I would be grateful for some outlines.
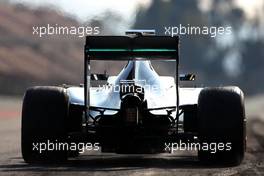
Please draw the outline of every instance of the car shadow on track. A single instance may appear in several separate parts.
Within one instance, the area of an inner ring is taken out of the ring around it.
[[[163,169],[170,168],[175,169],[188,168],[192,169],[197,168],[195,169],[204,168],[222,168],[227,166],[209,165],[204,165],[198,161],[197,157],[191,156],[166,156],[166,158],[162,157],[158,158],[158,157],[134,156],[104,155],[84,155],[68,161],[64,163],[56,164],[27,164],[20,158],[14,158],[17,162],[13,164],[0,165],[0,170],[8,172],[13,171],[39,171],[37,172],[46,171],[53,171],[58,172],[63,171],[61,172],[68,171],[85,171],[89,172],[100,171],[116,171],[137,170],[149,168],[158,168]]]

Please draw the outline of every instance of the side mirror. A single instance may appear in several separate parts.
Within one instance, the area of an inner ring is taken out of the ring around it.
[[[104,74],[92,73],[91,76],[91,80],[94,81],[106,81],[108,78],[110,76],[105,73]]]
[[[180,77],[180,81],[193,81],[197,78],[196,77],[194,74],[180,74],[179,79]]]

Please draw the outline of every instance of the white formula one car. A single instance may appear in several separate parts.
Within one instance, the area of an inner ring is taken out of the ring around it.
[[[88,142],[100,147],[101,152],[129,153],[157,153],[166,152],[166,148],[171,152],[179,141],[187,143],[194,143],[198,150],[198,159],[205,163],[213,163],[239,165],[243,159],[246,146],[246,124],[243,92],[237,87],[223,87],[187,88],[178,86],[180,81],[195,79],[193,74],[180,75],[178,70],[179,58],[179,36],[172,37],[168,36],[156,36],[150,31],[129,31],[127,36],[87,36],[84,54],[84,84],[79,86],[45,86],[29,88],[24,97],[22,115],[22,155],[26,163],[53,162],[65,161],[69,157],[77,156],[80,149],[75,147],[71,148],[67,145]],[[109,76],[105,74],[91,74],[90,65],[91,60],[127,60],[127,63],[117,76]],[[175,64],[175,76],[159,76],[150,63],[155,60],[168,61]],[[39,148],[46,141],[63,144],[63,149],[58,150],[53,146],[52,150],[48,150],[46,145],[40,153]],[[107,90],[100,87],[91,87],[91,80],[104,80]],[[118,91],[111,88],[116,86],[120,87]],[[217,146],[216,151],[211,149]],[[155,87],[155,90],[148,87]]]

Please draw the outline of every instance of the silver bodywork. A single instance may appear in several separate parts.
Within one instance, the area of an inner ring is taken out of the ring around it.
[[[121,81],[128,80],[134,80],[136,85],[143,87],[145,91],[145,98],[148,102],[147,109],[165,107],[176,106],[176,85],[173,77],[167,76],[159,76],[155,71],[151,65],[150,61],[129,61],[128,63],[117,76],[110,76],[107,81],[107,85],[100,87],[90,87],[90,101],[89,99],[90,106],[116,109],[120,109],[121,102],[120,97],[119,91],[115,87],[119,86]],[[179,105],[190,105],[197,104],[199,94],[202,88],[185,88],[179,87]],[[67,89],[67,91],[70,98],[70,104],[84,105],[84,87],[71,87]],[[151,112],[154,114],[166,114],[166,110],[157,110]],[[114,114],[116,111],[107,110],[104,114]]]

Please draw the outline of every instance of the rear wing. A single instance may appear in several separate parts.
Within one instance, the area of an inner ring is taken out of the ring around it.
[[[133,37],[125,36],[87,36],[86,38],[85,51],[85,55],[89,57],[89,60],[109,60],[107,59],[116,60],[149,60],[161,59],[170,60],[178,60],[178,54],[179,36],[170,37],[172,36],[152,36],[137,36]]]
[[[169,36],[141,35],[137,35],[132,37],[130,36],[87,36],[85,45],[84,50],[84,92],[85,116],[88,127],[88,120],[87,118],[91,116],[89,112],[90,109],[94,109],[97,107],[90,107],[90,81],[91,77],[90,66],[90,61],[93,60],[175,60],[176,66],[175,64],[176,73],[175,77],[176,83],[176,94],[177,98],[176,103],[177,107],[179,107],[179,97],[178,80],[179,72],[178,74],[179,54],[179,36]],[[177,118],[177,125],[178,127],[179,115],[179,108],[176,108]]]

